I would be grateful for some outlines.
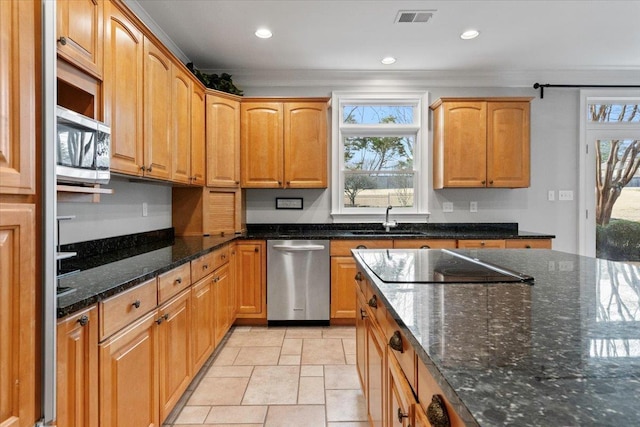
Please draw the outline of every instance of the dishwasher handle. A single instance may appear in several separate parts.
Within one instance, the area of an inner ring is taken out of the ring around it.
[[[300,252],[307,251],[317,251],[326,249],[324,245],[273,245],[274,249],[282,251]]]

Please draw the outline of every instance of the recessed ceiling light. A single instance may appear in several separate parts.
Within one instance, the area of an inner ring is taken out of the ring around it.
[[[259,28],[255,33],[256,36],[263,39],[271,38],[273,34],[272,33],[269,29],[263,28]]]
[[[473,39],[479,36],[479,32],[476,30],[466,30],[468,31],[464,31],[460,36],[462,39],[467,40]]]
[[[381,63],[385,65],[389,65],[394,63],[396,62],[396,58],[392,57],[386,57],[381,60]]]

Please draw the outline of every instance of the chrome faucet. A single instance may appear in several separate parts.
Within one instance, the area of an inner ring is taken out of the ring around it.
[[[390,231],[390,228],[398,226],[397,225],[397,221],[394,220],[392,221],[389,220],[389,212],[392,208],[392,206],[388,205],[386,209],[385,220],[382,225],[385,227],[385,231],[388,232]]]

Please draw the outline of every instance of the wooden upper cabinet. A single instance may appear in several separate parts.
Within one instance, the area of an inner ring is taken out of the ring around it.
[[[282,132],[283,104],[278,102],[241,102],[241,186],[249,188],[278,188],[283,186],[283,147]]]
[[[206,98],[206,141],[207,163],[207,187],[238,187],[240,183],[240,101],[229,97],[207,93]]]
[[[327,103],[309,102],[297,102],[295,103],[285,103],[284,108],[284,171],[285,187],[290,188],[327,188]]]
[[[171,100],[173,125],[171,126],[173,159],[171,163],[172,169],[171,180],[175,182],[184,183],[189,183],[191,174],[191,105],[192,81],[189,75],[176,65],[172,65],[172,96]]]
[[[529,172],[530,164],[529,147],[530,143],[529,104],[531,98],[489,98],[485,99],[467,98],[444,98],[435,102],[431,107],[434,111],[434,142],[433,155],[434,189],[461,187],[499,187],[514,188],[530,186]]]
[[[149,39],[145,37],[144,42],[144,165],[143,173],[148,177],[167,180],[171,179],[172,155],[172,140],[171,136],[172,112],[172,64],[166,54]]]
[[[59,56],[97,78],[101,79],[103,74],[103,5],[103,0],[56,0],[57,38],[57,50]]]
[[[190,184],[201,186],[205,185],[206,160],[205,149],[206,140],[205,137],[205,105],[206,99],[204,89],[198,84],[192,82],[193,90],[191,96],[191,153],[190,157],[191,163],[190,180]]]
[[[0,1],[0,194],[35,194],[36,177],[35,154],[40,125],[38,119],[39,98],[38,83],[40,77],[39,60],[41,42],[38,35],[39,14],[40,6],[35,2],[26,2],[18,0]]]
[[[143,176],[142,168],[144,164],[143,155],[143,65],[144,52],[143,34],[123,12],[109,1],[105,5],[105,78],[103,83],[105,108],[105,122],[111,126],[111,170],[129,175]]]
[[[314,99],[288,99],[277,102],[257,99],[242,102],[241,113],[241,186],[248,188],[327,188],[327,119],[328,100],[323,98]]]

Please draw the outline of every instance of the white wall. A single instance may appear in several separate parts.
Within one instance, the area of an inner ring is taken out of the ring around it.
[[[58,203],[57,212],[58,216],[75,215],[75,220],[61,221],[60,230],[60,243],[65,244],[143,232],[167,228],[172,226],[171,207],[171,189],[170,185],[144,182],[132,182],[127,179],[112,176],[110,183],[102,187],[114,189],[114,195],[101,195],[101,203]],[[148,203],[148,217],[142,217],[142,202]]]
[[[512,88],[430,87],[426,86],[410,88],[430,91],[430,103],[442,96],[529,96],[534,97],[531,104],[531,187],[524,189],[451,189],[431,191],[429,200],[430,222],[517,222],[523,230],[557,235],[553,245],[554,249],[570,252],[577,252],[578,212],[578,175],[579,97],[578,90],[559,89],[546,91],[544,99],[539,99],[538,92],[530,88]],[[333,222],[330,215],[331,205],[330,190],[247,190],[247,223],[312,223]],[[244,87],[246,96],[329,96],[332,90],[357,90],[357,87],[341,88],[321,87],[284,87],[270,88]],[[302,211],[275,209],[275,197],[304,197],[304,207]],[[557,201],[558,189],[574,191],[574,201]],[[442,203],[448,201],[454,204],[454,213],[442,213]],[[469,201],[478,201],[478,213],[469,213]],[[556,190],[556,202],[547,201],[547,190]]]

